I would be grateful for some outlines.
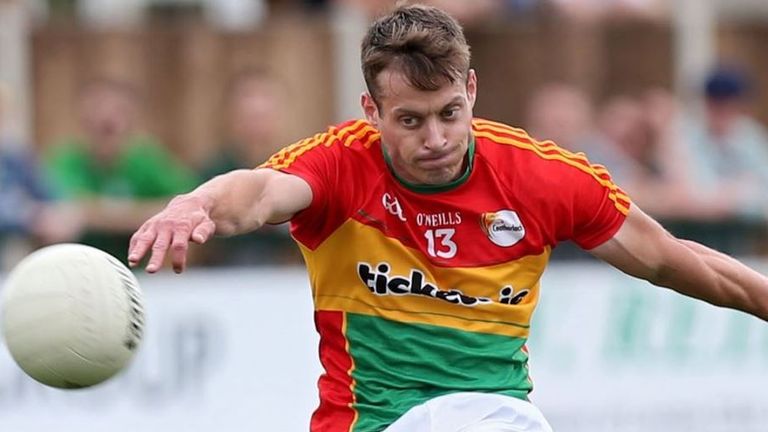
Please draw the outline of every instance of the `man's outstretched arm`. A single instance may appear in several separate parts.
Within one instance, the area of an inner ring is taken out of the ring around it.
[[[678,239],[667,232],[664,228],[634,205],[624,224],[612,239],[589,251],[594,255],[630,275],[644,279],[656,285],[669,288],[685,295],[703,300],[715,305],[740,310],[768,321],[768,278],[729,256],[692,241]]]
[[[152,274],[160,269],[169,250],[173,269],[178,273],[184,270],[190,240],[201,245],[214,235],[234,235],[258,229],[266,223],[279,223],[289,220],[293,215],[309,206],[312,200],[312,192],[308,183],[299,177],[268,169],[238,170],[211,179],[190,193],[174,197],[163,210],[146,221],[131,238],[128,254],[129,264],[134,268],[151,251],[146,270]]]

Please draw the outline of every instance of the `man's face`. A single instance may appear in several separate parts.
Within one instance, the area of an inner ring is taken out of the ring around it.
[[[116,152],[122,141],[133,129],[135,116],[133,102],[128,95],[123,94],[118,91],[106,88],[96,88],[88,90],[82,97],[80,110],[81,122],[85,133],[96,151],[106,157]]]
[[[253,144],[273,140],[275,130],[280,121],[279,117],[281,100],[276,86],[268,81],[252,77],[249,81],[240,83],[235,89],[235,94],[231,95],[229,110],[230,130],[231,138],[235,140],[237,144]]]
[[[436,91],[425,91],[414,88],[399,70],[387,69],[377,76],[379,90],[378,107],[368,92],[362,95],[361,102],[367,118],[381,133],[382,144],[390,158],[396,174],[409,183],[431,185],[445,184],[461,176],[471,132],[472,111],[476,95],[476,76],[473,70],[469,71],[467,82],[447,83]]]
[[[706,106],[707,121],[710,132],[718,137],[723,137],[728,134],[741,116],[745,110],[742,100],[735,99],[731,100],[718,101],[712,100],[707,101]]]

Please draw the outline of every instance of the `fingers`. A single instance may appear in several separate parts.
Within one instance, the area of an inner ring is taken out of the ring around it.
[[[196,243],[201,244],[205,242],[211,238],[215,232],[216,227],[214,222],[210,220],[205,220],[196,227],[193,231],[190,239]]]
[[[171,256],[173,269],[177,273],[183,272],[186,266],[187,255],[189,247],[190,240],[196,243],[201,244],[205,242],[212,236],[215,231],[215,224],[210,220],[205,220],[193,229],[187,227],[179,228],[174,232],[173,239],[171,246]]]
[[[181,273],[186,267],[190,240],[196,243],[203,243],[215,234],[215,223],[206,217],[201,217],[202,221],[195,225],[194,218],[178,218],[170,216],[152,218],[142,226],[139,231],[131,237],[128,254],[128,262],[131,267],[136,267],[151,249],[151,254],[146,267],[147,273],[154,273],[159,271],[170,251],[170,258],[173,270],[177,273]]]
[[[146,271],[150,273],[155,273],[161,268],[173,237],[173,230],[168,227],[159,230],[152,246],[152,253],[149,261],[146,267]]]
[[[188,228],[182,228],[173,232],[171,247],[171,261],[174,272],[180,273],[185,269],[186,265],[187,252],[188,250],[191,230]]]
[[[128,262],[130,267],[136,267],[154,243],[156,237],[156,233],[154,229],[148,229],[145,225],[131,237],[128,253]]]

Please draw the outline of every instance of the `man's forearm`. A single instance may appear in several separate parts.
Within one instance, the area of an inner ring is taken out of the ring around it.
[[[679,273],[672,271],[662,275],[659,281],[660,285],[669,287],[685,294],[700,298],[716,305],[737,309],[754,315],[768,322],[768,278],[731,257],[695,242],[684,240],[679,240],[681,244],[695,254],[694,258],[701,261],[701,272],[693,275]]]
[[[195,200],[202,206],[216,225],[216,234],[226,236],[239,234],[258,228],[266,222],[269,209],[261,202],[266,183],[265,175],[253,170],[237,170],[216,177],[208,181],[189,193],[175,198],[173,200]]]

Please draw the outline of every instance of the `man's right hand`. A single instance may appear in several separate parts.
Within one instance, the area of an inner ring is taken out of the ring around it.
[[[266,223],[280,223],[290,219],[296,213],[308,207],[312,203],[313,195],[310,185],[300,177],[269,169],[242,170],[234,171],[215,177],[188,194],[177,196],[160,212],[145,222],[131,238],[128,255],[128,263],[134,268],[152,250],[146,268],[147,273],[155,273],[162,267],[166,255],[170,249],[172,267],[178,274],[185,269],[190,240],[201,245],[215,234],[227,236],[240,234],[258,229]]]
[[[162,266],[169,249],[173,271],[180,273],[185,269],[190,240],[201,245],[213,236],[216,230],[216,225],[211,218],[204,202],[200,197],[192,195],[182,195],[175,198],[160,212],[145,222],[133,235],[131,239],[128,254],[128,262],[131,267],[136,267],[151,249],[151,254],[145,269],[149,273],[156,273]]]

